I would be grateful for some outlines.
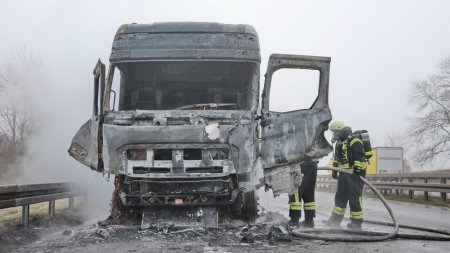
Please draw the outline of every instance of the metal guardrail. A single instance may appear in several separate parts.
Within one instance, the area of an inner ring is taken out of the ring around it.
[[[392,174],[379,174],[367,175],[366,178],[369,181],[385,195],[392,194],[394,190],[396,195],[398,196],[406,190],[408,193],[408,198],[412,199],[414,196],[414,192],[423,192],[424,199],[428,201],[429,199],[429,192],[435,192],[440,193],[440,197],[443,201],[447,201],[447,193],[450,193],[450,185],[446,183],[450,178],[450,172],[441,173],[429,172],[430,173],[423,172],[418,173]],[[337,188],[337,180],[333,180],[330,175],[318,175],[316,185],[317,183],[317,188]]]
[[[22,223],[25,227],[29,225],[29,205],[49,201],[49,216],[54,219],[55,213],[55,200],[69,198],[69,212],[73,212],[74,202],[74,197],[80,196],[84,194],[80,187],[75,183],[52,183],[48,184],[40,184],[18,185],[0,185],[0,209],[14,207],[22,206]]]

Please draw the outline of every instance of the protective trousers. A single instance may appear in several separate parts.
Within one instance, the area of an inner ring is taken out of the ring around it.
[[[314,219],[315,215],[316,204],[315,201],[315,189],[317,174],[317,161],[307,161],[301,164],[301,171],[303,175],[302,182],[297,191],[294,195],[289,195],[289,205],[290,203],[289,216],[293,219],[300,219],[301,215],[302,205],[301,200],[303,200],[303,206],[306,220]]]
[[[333,210],[331,219],[336,222],[340,223],[343,219],[345,212],[346,207],[348,201],[350,208],[350,217],[353,223],[362,223],[364,214],[362,208],[362,194],[364,183],[357,174],[339,173],[339,176],[337,184],[337,189],[335,197],[335,206]],[[363,173],[362,176],[366,176]]]

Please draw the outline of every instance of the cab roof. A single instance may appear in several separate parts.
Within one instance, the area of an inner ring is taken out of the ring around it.
[[[228,24],[201,22],[166,22],[164,23],[140,24],[125,24],[120,26],[116,33],[113,43],[110,57],[110,61],[117,63],[124,62],[174,60],[194,60],[198,61],[209,60],[247,61],[260,63],[260,52],[258,36],[255,29],[251,25],[236,24]]]
[[[242,24],[226,24],[207,22],[160,22],[162,23],[140,24],[134,23],[121,25],[117,31],[116,35],[122,34],[137,33],[177,33],[184,32],[219,33],[236,33],[251,34],[257,36],[256,30],[253,26]]]

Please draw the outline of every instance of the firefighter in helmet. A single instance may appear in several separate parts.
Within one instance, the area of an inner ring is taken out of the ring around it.
[[[299,226],[307,228],[314,228],[314,221],[316,205],[315,200],[315,189],[317,174],[318,162],[314,160],[309,160],[301,163],[301,172],[303,176],[301,184],[298,189],[294,194],[289,196],[289,202],[290,206],[289,211],[290,220],[289,224],[292,226]],[[305,217],[304,221],[300,222],[302,206],[302,199],[303,201],[303,206]]]
[[[327,220],[323,221],[324,224],[331,226],[339,226],[343,219],[347,203],[349,203],[350,209],[350,216],[351,222],[347,224],[347,228],[360,229],[363,221],[362,198],[362,194],[364,183],[360,177],[365,177],[367,164],[363,143],[358,134],[353,133],[351,128],[347,126],[341,121],[333,121],[330,125],[330,129],[333,133],[333,137],[332,142],[336,142],[334,153],[333,167],[339,167],[353,172],[353,174],[341,173],[339,174],[333,170],[332,177],[338,179],[337,186],[337,190],[335,196],[335,205],[332,211],[331,217]]]

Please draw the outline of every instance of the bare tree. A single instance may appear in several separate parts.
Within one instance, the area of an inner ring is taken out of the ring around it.
[[[36,83],[38,83],[43,66],[41,58],[26,47],[24,47],[0,58],[0,138],[1,142],[0,149],[0,162],[7,164],[13,162],[16,156],[24,153],[25,142],[32,132],[34,127],[31,98]]]
[[[409,100],[411,104],[415,105],[417,113],[415,117],[411,118],[410,136],[417,149],[415,157],[418,162],[422,164],[438,158],[446,157],[450,157],[450,56],[448,56],[438,65],[436,73],[431,75],[425,80],[419,80],[412,82],[412,86],[410,92]]]
[[[389,131],[385,133],[384,139],[384,145],[386,145],[388,147],[403,147],[405,151],[406,148],[407,150],[407,146],[406,135],[401,133],[397,131]]]
[[[403,150],[403,166],[402,171],[405,172],[409,172],[412,170],[411,165],[409,161],[410,157],[410,150],[409,146],[407,133],[403,133],[396,131],[388,131],[390,132],[386,132],[384,145],[388,147],[401,147]]]

